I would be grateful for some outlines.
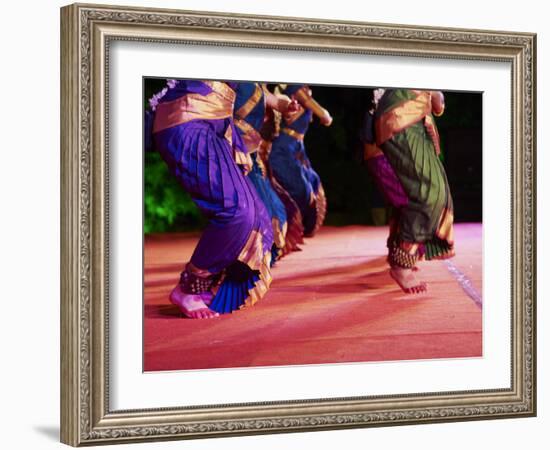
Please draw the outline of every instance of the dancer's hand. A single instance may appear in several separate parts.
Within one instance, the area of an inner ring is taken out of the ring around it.
[[[284,114],[292,113],[298,110],[299,106],[298,102],[294,99],[292,99],[286,95],[280,94],[274,94],[277,99],[277,106],[275,109]]]
[[[443,93],[440,91],[430,91],[431,95],[431,103],[432,111],[434,115],[439,116],[443,114],[445,106],[444,97]]]
[[[284,114],[298,110],[298,105],[297,101],[292,99],[286,95],[280,94],[274,94],[266,91],[266,103],[268,107]]]
[[[302,106],[311,110],[319,119],[321,123],[325,126],[330,126],[333,120],[329,112],[318,103],[311,95],[311,88],[304,86],[295,93],[295,97]]]
[[[324,114],[320,117],[320,122],[325,126],[330,126],[333,120],[332,116],[331,116],[327,110],[324,110]]]
[[[285,112],[287,113],[291,113],[295,112],[299,110],[300,106],[299,102],[295,99],[291,99],[290,103],[288,103],[287,108]]]

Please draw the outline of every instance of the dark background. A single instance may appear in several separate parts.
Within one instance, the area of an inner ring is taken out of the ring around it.
[[[384,207],[384,201],[373,182],[362,159],[362,145],[360,139],[360,131],[365,113],[369,107],[373,89],[323,86],[311,86],[314,98],[330,112],[334,120],[330,127],[324,127],[314,118],[305,137],[306,150],[313,166],[320,176],[327,195],[328,209],[326,224],[340,226],[352,224],[380,224],[380,215],[373,215],[374,211]],[[445,167],[451,188],[455,211],[455,222],[482,222],[482,93],[476,93],[444,91],[446,107],[444,115],[435,119],[441,139],[441,157]],[[188,231],[201,228],[206,223],[187,194],[169,173],[165,164],[157,152],[144,152],[144,232]],[[166,79],[144,79],[144,104],[147,108],[147,100],[166,85]]]

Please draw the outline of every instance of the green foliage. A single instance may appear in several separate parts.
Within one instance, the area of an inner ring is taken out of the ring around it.
[[[145,156],[144,185],[144,233],[175,231],[187,231],[201,228],[204,224],[204,219],[190,197],[177,182],[175,178],[169,172],[167,166],[158,153],[149,151]]]

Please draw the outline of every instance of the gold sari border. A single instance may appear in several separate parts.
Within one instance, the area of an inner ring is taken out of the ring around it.
[[[274,217],[272,219],[272,226],[274,239],[274,243],[278,248],[282,249],[285,245],[285,239],[287,231],[287,222],[284,222],[282,226],[278,218]]]
[[[287,231],[285,237],[285,244],[283,248],[282,255],[286,255],[294,251],[300,250],[299,245],[304,243],[303,234],[304,236],[304,229],[302,220],[302,216],[296,205],[295,214],[288,216],[287,223]]]
[[[257,106],[259,102],[262,98],[264,92],[262,87],[257,83],[255,83],[255,90],[248,100],[235,112],[235,118],[243,119],[247,117],[253,109]]]
[[[432,115],[429,114],[424,117],[424,124],[427,132],[431,138],[432,142],[433,142],[436,154],[439,155],[441,151],[439,134]]]
[[[234,103],[236,95],[234,91],[226,84],[221,82],[205,82],[213,91],[206,95],[194,93],[190,93],[172,101],[165,102],[157,104],[153,129],[154,133],[197,119],[208,120],[215,120],[228,118],[232,116]]]
[[[208,81],[203,81],[203,83],[209,86],[212,90],[214,92],[233,104],[234,104],[236,97],[236,93],[227,83],[218,81],[210,81],[206,80]]]
[[[316,205],[315,203],[316,211],[316,221],[313,233],[315,235],[324,223],[326,217],[327,209],[327,201],[325,192],[323,186],[321,185],[318,192],[316,196]]]
[[[252,170],[253,164],[250,154],[241,151],[237,149],[234,149],[234,159],[237,165],[238,165],[242,166],[244,174],[246,175]]]
[[[232,116],[232,111],[233,105],[229,102],[225,101],[221,101],[219,96],[214,92],[205,96],[197,94],[189,94],[173,101],[159,104],[156,111],[153,129],[154,133],[194,120],[200,119],[205,120],[215,120],[228,118]]]
[[[305,135],[294,130],[290,128],[284,127],[280,129],[282,130],[280,131],[294,138],[299,141],[303,141]]]
[[[249,153],[256,152],[260,146],[262,139],[260,133],[251,125],[243,119],[239,118],[234,120],[237,128],[242,131],[242,138],[246,146]]]
[[[271,150],[272,146],[272,142],[264,139],[262,137],[262,139],[258,148],[258,154],[265,165],[266,164],[267,164]]]
[[[364,146],[364,160],[367,160],[383,155],[382,151],[376,144],[372,143],[365,143]]]
[[[431,94],[427,91],[419,91],[415,99],[408,100],[393,108],[389,111],[381,115],[375,122],[376,145],[380,146],[399,132],[423,119],[431,110]]]
[[[252,306],[262,298],[268,290],[272,281],[270,265],[271,261],[271,251],[264,252],[262,234],[257,230],[251,231],[251,233],[245,245],[238,258],[238,260],[245,264],[250,268],[259,272],[260,279],[256,281],[255,286],[247,292],[249,295],[245,302],[240,308]]]
[[[445,208],[442,212],[438,228],[435,233],[438,238],[443,240],[447,242],[451,247],[454,243],[454,229],[453,225],[454,221],[454,216],[453,211],[449,208]]]

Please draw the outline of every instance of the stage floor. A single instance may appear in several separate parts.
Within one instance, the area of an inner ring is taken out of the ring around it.
[[[150,235],[145,238],[144,299],[144,370],[148,371],[309,364],[471,357],[482,357],[482,224],[456,224],[455,229],[456,257],[448,261],[420,262],[421,277],[429,282],[428,292],[420,295],[405,295],[389,276],[385,260],[387,227],[323,227],[315,238],[305,240],[302,251],[289,254],[273,268],[273,283],[267,295],[255,306],[213,319],[195,320],[182,318],[177,308],[169,303],[167,296],[177,281],[184,263],[188,261],[199,234],[176,234]]]

